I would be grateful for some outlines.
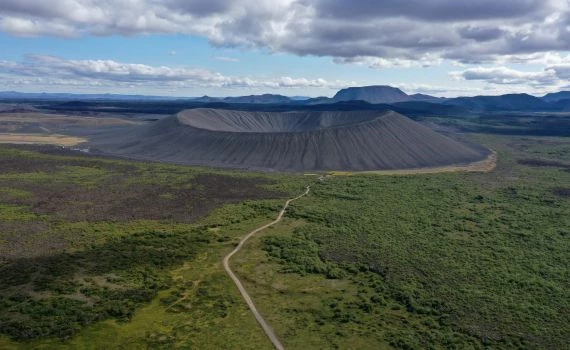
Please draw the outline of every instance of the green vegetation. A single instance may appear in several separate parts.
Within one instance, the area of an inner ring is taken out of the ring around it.
[[[272,348],[221,266],[221,260],[245,233],[275,217],[285,198],[299,194],[308,182],[314,182],[310,195],[292,204],[284,221],[253,238],[231,261],[260,310],[289,349],[319,348],[402,349],[564,348],[570,329],[569,269],[570,187],[570,141],[562,138],[473,135],[479,141],[498,151],[498,168],[492,173],[456,173],[392,176],[363,175],[328,177],[322,183],[313,176],[260,174],[107,159],[66,154],[52,148],[0,148],[0,348],[89,348],[93,343],[103,348],[163,348],[268,349]]]
[[[274,200],[297,192],[302,185],[296,176],[267,176],[161,164],[101,159],[76,155],[54,147],[0,147],[0,333],[10,338],[0,338],[0,348],[17,345],[16,340],[27,347],[64,346],[76,347],[92,342],[92,330],[104,325],[121,329],[114,340],[115,344],[124,342],[125,329],[141,322],[139,315],[151,308],[153,317],[173,326],[169,328],[144,326],[147,332],[137,335],[136,343],[140,347],[205,342],[200,339],[204,324],[232,323],[249,325],[251,333],[257,332],[255,322],[239,303],[239,296],[219,268],[204,263],[213,259],[219,261],[226,250],[230,250],[245,228],[273,216],[281,200]],[[191,319],[196,323],[180,322],[181,316],[176,313],[193,305]],[[186,297],[172,305],[167,304],[182,293]],[[193,337],[175,336],[182,329]],[[260,333],[256,344],[266,344]],[[99,336],[95,336],[97,343],[104,342]],[[290,180],[277,184],[275,179]]]
[[[308,338],[310,333],[325,334],[330,347],[348,347],[353,339],[346,341],[348,330],[369,341],[360,348],[374,348],[381,344],[404,349],[442,348],[562,348],[567,344],[570,320],[569,273],[567,261],[570,255],[570,202],[562,189],[570,189],[570,174],[563,165],[522,165],[517,162],[530,156],[520,146],[521,141],[533,150],[532,158],[562,162],[549,148],[551,141],[560,143],[559,148],[567,147],[570,143],[564,139],[504,138],[481,136],[481,140],[498,151],[500,162],[496,171],[488,174],[445,174],[406,176],[369,176],[333,177],[314,187],[311,197],[293,205],[288,216],[298,222],[293,229],[264,236],[256,247],[266,251],[275,271],[297,275],[276,279],[254,298],[279,303],[273,298],[264,297],[279,288],[279,301],[286,306],[285,298],[297,298],[298,303],[281,308],[266,306],[267,311],[278,325],[280,319],[293,318],[298,326],[289,324],[282,332],[301,333]],[[350,283],[355,289],[345,288],[338,291],[319,292],[321,300],[312,300],[306,286],[316,284],[313,274]],[[259,257],[260,261],[245,262],[242,271],[251,280],[262,281],[272,275],[256,268],[265,258]]]
[[[112,239],[89,250],[20,260],[3,268],[0,283],[4,286],[13,286],[12,290],[3,290],[7,294],[0,307],[4,316],[0,321],[2,325],[0,331],[20,340],[54,336],[67,339],[83,326],[96,321],[112,317],[122,321],[128,321],[132,316],[136,307],[155,298],[158,291],[170,287],[168,276],[161,272],[165,269],[193,259],[201,244],[208,243],[208,237],[199,231],[191,232],[164,233],[158,232],[143,232],[129,236]],[[17,319],[9,314],[18,314]]]

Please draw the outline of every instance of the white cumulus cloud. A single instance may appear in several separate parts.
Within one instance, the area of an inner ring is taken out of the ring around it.
[[[36,83],[58,85],[120,86],[175,87],[239,87],[262,88],[289,88],[293,89],[309,87],[331,89],[336,89],[348,86],[355,82],[331,81],[319,78],[315,79],[286,77],[265,78],[242,76],[229,76],[205,69],[191,68],[174,68],[166,66],[154,66],[143,64],[118,62],[113,60],[69,60],[58,57],[46,55],[30,55],[24,62],[0,61],[0,82],[28,84]]]

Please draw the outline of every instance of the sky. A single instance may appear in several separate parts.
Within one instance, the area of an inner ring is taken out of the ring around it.
[[[0,91],[140,94],[166,96],[234,96],[267,93],[295,96],[331,96],[340,89],[348,86],[387,85],[396,86],[408,93],[421,93],[449,97],[527,92],[534,95],[570,89],[570,0],[218,0],[0,0]]]

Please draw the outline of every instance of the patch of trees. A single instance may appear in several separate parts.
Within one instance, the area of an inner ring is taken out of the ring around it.
[[[209,242],[209,234],[203,230],[198,229],[188,233],[143,232],[130,236],[114,238],[102,245],[84,251],[41,258],[16,260],[0,268],[0,292],[3,296],[0,303],[0,332],[9,335],[16,340],[28,340],[40,337],[50,337],[69,338],[83,326],[104,319],[112,318],[122,321],[128,321],[138,306],[152,300],[159,291],[170,287],[172,282],[164,270],[186,261],[193,259],[199,247]],[[17,292],[26,285],[30,285],[33,293]]]

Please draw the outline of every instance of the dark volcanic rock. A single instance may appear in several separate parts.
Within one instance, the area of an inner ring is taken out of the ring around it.
[[[392,111],[381,112],[375,111],[330,111],[258,112],[204,109],[185,110],[177,115],[134,130],[131,134],[94,142],[94,146],[106,152],[134,158],[177,162],[181,163],[265,170],[294,171],[327,170],[368,170],[430,167],[472,162],[483,159],[489,152],[484,148],[465,144],[455,141]]]

